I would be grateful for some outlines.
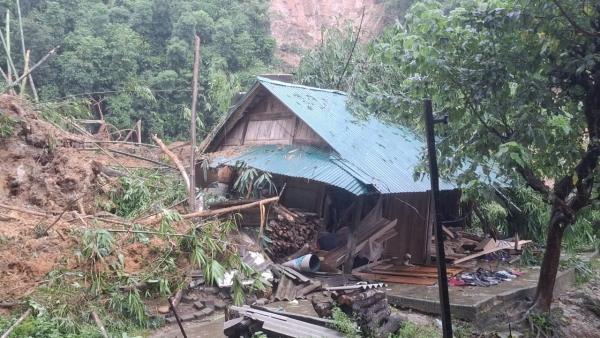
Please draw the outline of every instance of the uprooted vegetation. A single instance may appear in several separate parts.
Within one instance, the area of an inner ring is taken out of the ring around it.
[[[13,320],[0,319],[0,331],[4,332],[26,308],[31,308],[35,316],[29,317],[11,333],[11,337],[29,336],[36,337],[91,337],[100,335],[91,313],[97,313],[110,333],[137,332],[162,325],[163,319],[157,315],[157,307],[167,304],[166,298],[173,295],[190,281],[189,271],[200,268],[207,283],[213,283],[230,270],[240,271],[233,277],[233,302],[239,304],[244,301],[242,276],[253,277],[258,273],[243,262],[237,252],[241,240],[234,221],[203,218],[201,225],[182,218],[187,192],[181,177],[164,158],[160,149],[143,145],[107,144],[96,136],[71,133],[58,123],[56,113],[49,122],[39,118],[50,114],[40,114],[15,97],[5,95],[0,97],[0,107],[3,111],[0,142],[0,245],[0,280],[2,315],[14,314]],[[263,288],[267,281],[257,278],[249,288]],[[159,214],[160,222],[147,222],[143,220]],[[75,125],[65,119],[65,125]]]

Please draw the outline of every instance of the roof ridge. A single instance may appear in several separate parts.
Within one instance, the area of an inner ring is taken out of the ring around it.
[[[285,86],[289,87],[302,88],[311,90],[320,91],[331,93],[340,94],[345,96],[349,95],[345,92],[337,90],[320,88],[307,86],[298,84],[288,83],[280,81],[274,80],[264,77],[261,76],[257,76],[258,82],[268,82],[273,84]]]

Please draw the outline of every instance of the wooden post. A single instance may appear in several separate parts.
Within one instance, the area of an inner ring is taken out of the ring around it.
[[[137,123],[137,143],[139,144],[143,143],[141,141],[141,124],[142,120],[140,118]]]
[[[196,35],[194,42],[194,56],[192,99],[190,130],[190,138],[191,142],[190,151],[190,171],[189,208],[190,213],[196,212],[196,201],[195,199],[196,195],[195,168],[196,134],[196,108],[197,102],[198,80],[198,75],[200,55],[199,53],[200,45],[200,38]]]
[[[353,219],[349,226],[349,231],[347,244],[346,259],[344,265],[344,274],[351,274],[353,266],[354,260],[354,254],[356,250],[356,234],[358,226],[361,220],[361,216],[364,199],[364,195],[356,197],[356,205],[355,214]]]
[[[429,162],[429,173],[435,213],[434,222],[434,228],[436,240],[436,258],[438,270],[438,283],[440,304],[441,308],[442,328],[443,338],[453,338],[449,297],[448,284],[446,269],[445,254],[445,250],[443,242],[443,237],[444,233],[441,221],[443,217],[441,206],[441,198],[439,188],[439,176],[435,146],[434,124],[441,123],[448,123],[447,115],[444,119],[433,119],[432,100],[426,99],[424,103],[424,110],[426,125],[426,134]]]

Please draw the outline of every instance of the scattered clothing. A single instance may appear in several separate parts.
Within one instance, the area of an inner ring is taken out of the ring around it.
[[[457,286],[469,285],[487,287],[493,285],[497,285],[505,281],[510,281],[518,276],[523,274],[523,272],[516,270],[509,272],[505,270],[493,271],[489,271],[482,268],[478,268],[475,272],[462,274],[459,276],[454,277],[449,280],[450,284]]]

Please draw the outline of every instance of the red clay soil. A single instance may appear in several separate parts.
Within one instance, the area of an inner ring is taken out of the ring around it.
[[[0,302],[18,300],[31,294],[47,279],[48,272],[58,267],[74,269],[78,263],[73,253],[78,244],[70,230],[84,230],[92,225],[84,215],[78,214],[78,203],[70,203],[82,195],[81,204],[86,214],[90,215],[100,211],[94,203],[98,196],[98,172],[94,170],[94,161],[113,166],[118,164],[104,152],[82,150],[84,139],[90,141],[91,137],[69,133],[39,119],[37,113],[18,97],[0,95],[0,108],[3,114],[20,121],[15,124],[12,136],[0,138],[0,204],[49,215],[45,217],[0,206]],[[126,272],[135,272],[142,268],[144,261],[153,258],[147,245],[135,244],[123,244],[122,252],[125,256]],[[110,147],[126,152],[157,160],[163,156],[159,149],[118,144]],[[130,157],[117,154],[110,154],[124,166],[151,167],[157,165]],[[68,207],[67,211],[53,227],[48,236],[36,239],[36,225],[46,228]],[[159,247],[163,246],[162,240],[152,239],[152,245]],[[120,228],[114,224],[106,224],[105,227]],[[121,239],[119,243],[127,243]]]

